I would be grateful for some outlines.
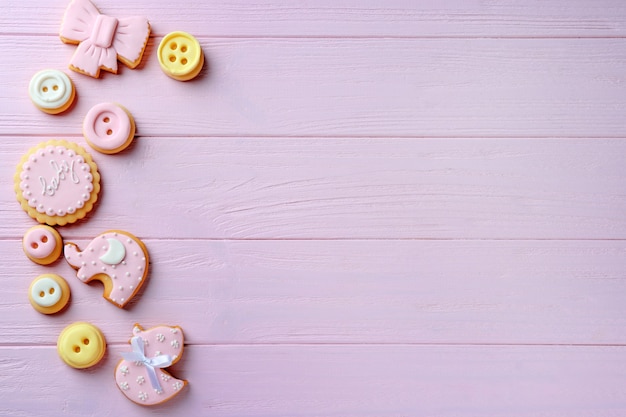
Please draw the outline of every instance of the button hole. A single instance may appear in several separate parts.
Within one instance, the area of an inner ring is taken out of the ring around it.
[[[39,294],[40,298],[43,298],[45,296],[45,292],[43,291],[42,290]]]
[[[170,47],[172,50],[176,50],[177,46],[178,45],[174,42],[173,41],[170,45]]]
[[[188,46],[185,45],[181,46],[181,52],[183,52],[183,53],[187,51],[187,47]]]
[[[33,249],[37,249],[38,247],[38,243],[34,242],[33,243],[32,241],[31,246]]]
[[[73,349],[75,353],[80,353],[81,349],[80,347],[76,345]]]
[[[44,93],[48,92],[48,87],[44,86],[42,90]]]
[[[181,64],[184,65],[186,65],[188,61],[186,60],[188,59],[184,58],[181,60]]]
[[[59,87],[56,85],[54,85],[53,88],[54,91],[57,91]]]
[[[55,293],[55,289],[54,288],[50,288],[49,290],[49,294],[52,295]]]
[[[103,120],[104,123],[108,123],[110,122],[110,118],[109,117],[105,117]]]
[[[169,61],[171,62],[175,62],[176,61],[176,57],[174,55],[170,55],[169,57]]]
[[[43,237],[42,235],[41,242],[46,243],[48,242],[48,237],[44,235]]]
[[[83,340],[83,344],[85,345],[89,345],[90,341],[90,340],[86,338]]]
[[[108,129],[106,133],[108,135],[112,135],[112,133],[113,133],[111,129]]]

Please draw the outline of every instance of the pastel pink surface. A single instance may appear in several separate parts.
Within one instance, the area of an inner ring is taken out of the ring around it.
[[[183,380],[177,379],[161,368],[154,369],[160,385],[159,390],[152,386],[148,373],[147,368],[144,364],[131,361],[124,359],[117,364],[115,372],[115,380],[122,393],[130,400],[141,405],[153,405],[168,401],[180,393],[187,383]],[[141,337],[145,346],[143,354],[148,358],[154,358],[163,355],[171,356],[173,364],[181,359],[184,343],[182,330],[178,327],[164,326],[159,326],[146,330],[136,326],[133,330],[133,337]]]
[[[87,283],[100,274],[107,275],[111,281],[111,291],[105,298],[120,307],[125,306],[135,294],[138,288],[144,284],[148,268],[148,255],[136,237],[122,231],[104,232],[95,238],[81,252],[75,244],[69,243],[65,245],[64,254],[66,261],[75,268],[77,268],[76,274],[79,280]]]
[[[65,261],[46,268],[68,278],[73,300],[62,314],[49,318],[34,311],[25,297],[29,282],[43,271],[23,255],[20,237],[34,222],[21,211],[11,190],[0,186],[0,275],[4,297],[0,301],[0,401],[3,417],[144,415],[254,416],[623,417],[626,413],[626,282],[623,278],[626,249],[626,127],[623,116],[626,105],[626,5],[620,0],[487,1],[321,0],[316,2],[283,0],[175,2],[160,0],[97,1],[104,16],[147,16],[154,31],[140,65],[132,72],[120,65],[118,76],[74,77],[78,96],[73,109],[57,117],[36,110],[25,93],[30,75],[42,68],[65,68],[76,47],[58,42],[58,27],[69,0],[9,0],[0,19],[0,48],[5,51],[0,82],[0,177],[10,182],[23,151],[50,136],[82,141],[83,116],[98,102],[120,101],[132,109],[142,138],[125,153],[96,156],[106,191],[88,221],[60,228],[62,235],[83,249],[104,229],[122,228],[140,235],[150,249],[150,284],[122,310],[106,305],[97,289],[70,278],[77,273]],[[185,354],[168,372],[190,383],[175,399],[153,407],[141,407],[123,397],[113,376],[135,321],[149,327],[165,323],[181,325],[185,331]],[[78,319],[96,322],[111,344],[103,362],[86,373],[66,368],[53,347],[61,328]],[[193,34],[202,44],[208,62],[199,76],[187,85],[165,77],[154,54],[162,35],[181,29]],[[109,37],[102,19],[97,43]]]
[[[72,0],[65,12],[60,33],[61,38],[65,41],[78,43],[78,47],[70,62],[70,68],[97,78],[101,68],[116,74],[118,58],[131,67],[136,66],[142,55],[150,32],[150,27],[147,19],[140,17],[117,18],[100,14],[95,5],[88,0]]]

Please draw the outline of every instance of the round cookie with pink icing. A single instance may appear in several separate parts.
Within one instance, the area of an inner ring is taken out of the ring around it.
[[[43,265],[48,265],[56,261],[62,253],[62,239],[59,233],[52,227],[45,225],[38,225],[30,228],[24,235],[22,243],[23,249],[28,258],[34,262]]]
[[[83,122],[83,135],[90,146],[101,153],[112,154],[120,152],[128,147],[134,139],[135,131],[135,122],[130,112],[122,106],[114,103],[100,103],[91,108],[86,115]]]
[[[148,273],[149,260],[147,248],[142,241],[130,233],[122,230],[111,230],[101,234],[95,238],[81,251],[75,243],[66,243],[64,250],[65,259],[77,272],[78,279],[86,283],[96,280],[102,282],[104,286],[103,297],[118,307],[123,308],[137,293],[144,284]]]
[[[52,226],[73,223],[85,217],[92,209],[97,200],[100,189],[100,176],[96,165],[91,156],[81,147],[77,144],[62,140],[51,140],[32,148],[23,156],[18,165],[14,179],[15,184],[14,188],[21,206],[30,216],[38,221]]]
[[[163,369],[179,361],[183,353],[184,343],[182,328],[175,326],[159,326],[145,330],[136,323],[133,330],[133,336],[130,342],[132,351],[121,353],[124,359],[119,362],[115,370],[115,378],[117,386],[128,399],[140,405],[156,405],[171,399],[179,394],[187,384],[187,381],[175,378]]]

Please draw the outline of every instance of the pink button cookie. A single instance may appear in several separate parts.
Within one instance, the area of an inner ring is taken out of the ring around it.
[[[187,381],[175,378],[163,369],[177,362],[181,358],[184,346],[183,333],[181,328],[177,326],[158,326],[144,331],[139,325],[135,325],[131,342],[132,351],[123,353],[124,359],[118,363],[115,372],[115,378],[118,387],[127,398],[140,405],[153,405],[161,403],[175,397],[187,385]]]
[[[135,124],[132,115],[123,107],[114,103],[100,103],[91,108],[85,117],[83,123],[83,135],[91,147],[100,152],[107,154],[112,154],[120,152],[130,145],[135,135]]]
[[[77,277],[83,282],[87,283],[93,280],[101,281],[105,287],[103,297],[118,307],[123,308],[135,295],[144,283],[148,274],[149,259],[147,249],[141,240],[127,232],[119,230],[110,230],[93,239],[83,251],[79,250],[75,243],[66,243],[64,251],[64,256],[68,263],[77,270]]]
[[[85,217],[92,209],[97,200],[100,189],[100,176],[95,163],[89,154],[79,145],[62,140],[50,140],[30,149],[22,158],[18,165],[14,179],[17,198],[24,210],[33,218],[39,222],[51,225],[63,225],[74,222]]]
[[[62,251],[62,239],[59,233],[52,227],[45,225],[39,225],[31,228],[26,232],[23,238],[23,249],[28,258],[34,262],[43,265],[47,265],[52,263],[58,259]]]

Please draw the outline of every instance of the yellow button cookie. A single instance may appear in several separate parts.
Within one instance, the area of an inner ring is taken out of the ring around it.
[[[86,322],[76,322],[66,327],[61,333],[58,339],[57,344],[58,354],[65,363],[72,367],[80,369],[91,367],[99,362],[104,355],[106,348],[106,343],[103,335],[99,329],[91,324]]]
[[[176,31],[168,34],[163,38],[158,48],[157,54],[160,65],[163,71],[170,77],[180,81],[185,81],[190,80],[197,76],[200,72],[204,63],[204,56],[200,45],[196,38],[188,33],[180,31]]]

